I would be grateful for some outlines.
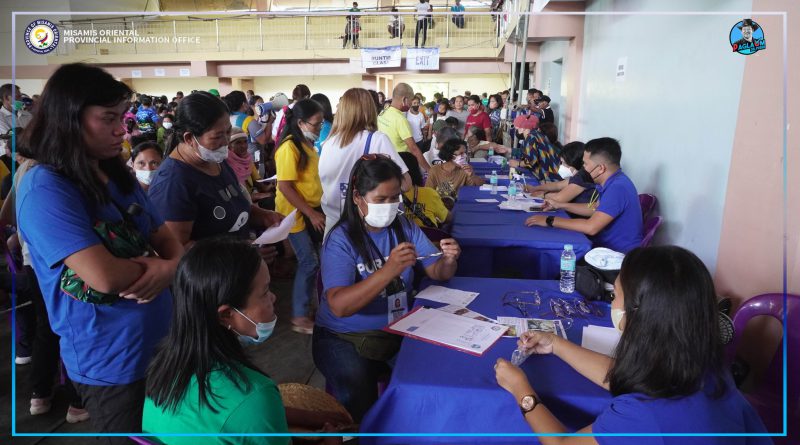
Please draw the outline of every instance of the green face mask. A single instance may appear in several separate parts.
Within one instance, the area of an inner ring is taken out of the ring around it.
[[[13,104],[13,107],[14,111],[18,111],[23,109],[24,105],[24,103],[23,102],[19,100],[15,100]]]

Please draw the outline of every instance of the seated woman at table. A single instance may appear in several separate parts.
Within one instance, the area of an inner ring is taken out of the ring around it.
[[[563,179],[557,182],[549,182],[537,185],[529,185],[525,187],[526,192],[562,203],[572,202],[577,203],[588,203],[595,188],[595,185],[591,176],[583,167],[583,159],[585,144],[577,140],[564,146],[560,157],[561,163],[558,172]]]
[[[421,227],[438,227],[443,224],[451,222],[452,218],[452,214],[447,208],[441,198],[435,190],[431,188],[423,186],[423,177],[417,161],[413,154],[409,152],[398,153],[407,167],[412,183],[411,189],[403,193],[403,199],[405,210],[405,216],[413,221]]]
[[[198,241],[180,261],[173,285],[174,307],[167,337],[161,344],[148,369],[146,392],[142,422],[143,431],[154,434],[179,433],[237,434],[246,433],[287,433],[287,425],[315,428],[349,422],[345,415],[285,408],[275,382],[252,363],[243,347],[262,343],[270,337],[277,321],[274,306],[276,297],[270,290],[269,270],[257,251],[247,242],[225,236]],[[210,444],[289,444],[289,437],[255,438],[221,436],[201,443]],[[160,437],[158,443],[177,444],[195,444],[197,437]]]
[[[476,126],[471,126],[467,132],[466,140],[469,154],[473,158],[488,158],[489,154],[489,150],[493,150],[494,155],[505,156],[507,159],[511,157],[512,149],[494,142],[485,141],[486,135],[485,130]]]
[[[411,297],[414,266],[419,262],[428,277],[435,280],[449,280],[456,271],[460,248],[454,239],[441,240],[442,256],[431,257],[438,252],[416,224],[398,216],[402,176],[400,168],[388,157],[371,154],[362,157],[353,168],[341,219],[327,236],[321,258],[323,291],[312,340],[313,362],[321,371],[335,396],[359,423],[376,399],[378,378],[389,373],[400,346],[401,337],[381,331],[383,327],[406,314],[413,304]]]
[[[534,354],[554,354],[591,381],[609,390],[614,398],[592,423],[577,432],[586,434],[645,433],[765,433],[766,429],[757,414],[737,389],[724,365],[714,284],[708,270],[697,256],[679,246],[636,248],[626,255],[614,287],[615,297],[611,305],[611,322],[622,333],[613,358],[591,351],[549,333],[526,332],[519,341],[519,348]],[[522,370],[503,359],[498,359],[495,369],[498,383],[513,395],[531,429],[538,433],[564,433],[569,432],[540,400]],[[629,437],[540,437],[542,444],[682,444],[687,443],[766,444],[772,442],[767,438],[727,437],[723,439]]]
[[[442,199],[451,203],[456,199],[459,188],[465,185],[474,186],[485,184],[485,179],[475,175],[472,167],[468,164],[466,156],[466,144],[463,140],[457,139],[449,139],[444,143],[439,152],[439,156],[444,162],[431,167],[429,173],[425,186],[436,189]]]

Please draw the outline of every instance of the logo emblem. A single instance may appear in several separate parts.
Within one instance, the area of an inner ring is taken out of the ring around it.
[[[32,22],[26,27],[24,35],[26,46],[33,52],[37,54],[45,54],[49,53],[55,49],[60,39],[60,34],[56,25],[48,20],[43,19],[39,19]]]
[[[751,55],[758,51],[766,48],[765,38],[763,28],[750,18],[744,19],[733,26],[730,32],[729,41],[732,47],[732,51],[745,55]]]

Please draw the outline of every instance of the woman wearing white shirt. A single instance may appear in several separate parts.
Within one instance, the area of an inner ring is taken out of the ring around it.
[[[326,234],[338,222],[341,212],[341,205],[350,180],[351,170],[360,157],[368,153],[383,154],[389,157],[400,167],[403,174],[402,190],[407,191],[412,184],[407,168],[387,136],[377,130],[377,114],[372,97],[367,90],[360,88],[351,88],[345,92],[340,101],[330,134],[324,144],[319,163],[319,172],[323,193],[321,205],[326,218]]]

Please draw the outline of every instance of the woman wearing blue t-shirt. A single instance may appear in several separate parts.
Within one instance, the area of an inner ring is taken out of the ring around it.
[[[130,104],[131,90],[102,69],[82,64],[68,64],[58,69],[48,81],[41,98],[40,110],[25,133],[29,156],[39,164],[29,170],[20,183],[16,204],[19,226],[30,249],[31,259],[44,299],[52,329],[60,338],[61,356],[67,371],[91,416],[94,432],[135,432],[141,429],[145,370],[157,343],[166,333],[170,317],[172,297],[168,288],[183,250],[120,157],[124,134],[123,117]],[[108,438],[108,443],[125,443],[125,437]]]
[[[754,410],[734,386],[732,379],[724,367],[714,284],[706,267],[694,254],[680,247],[664,246],[634,249],[626,255],[614,287],[614,299],[611,306],[611,320],[622,333],[613,358],[583,348],[550,333],[528,332],[520,338],[519,347],[535,354],[555,354],[585,377],[610,391],[614,399],[592,424],[581,429],[577,433],[592,434],[648,433],[652,434],[701,433],[712,435],[716,433],[753,434],[767,431]],[[553,415],[538,397],[521,369],[499,358],[495,367],[497,382],[512,394],[522,410],[524,418],[536,433],[567,433],[566,428]],[[768,437],[568,437],[543,437],[539,438],[544,445],[559,443],[584,444],[770,444]]]
[[[244,238],[250,237],[250,228],[267,228],[279,222],[282,218],[279,214],[263,209],[251,203],[231,167],[225,161],[228,156],[228,144],[232,129],[228,109],[220,99],[206,92],[197,92],[183,98],[175,115],[174,132],[167,142],[167,156],[153,179],[148,192],[150,198],[180,242],[187,248],[196,240],[226,234]],[[260,253],[267,260],[274,258],[276,251],[271,247],[261,249]]]
[[[322,250],[322,273],[323,291],[313,336],[312,349],[315,364],[323,374],[334,395],[348,410],[358,423],[377,398],[378,377],[391,371],[391,364],[399,349],[401,337],[380,331],[383,327],[406,314],[412,305],[413,268],[419,261],[427,276],[435,280],[448,280],[455,274],[460,248],[454,239],[441,240],[441,256],[432,256],[439,253],[417,225],[404,218],[397,217],[401,194],[402,172],[388,156],[369,154],[362,157],[353,167],[341,218],[328,235]]]

